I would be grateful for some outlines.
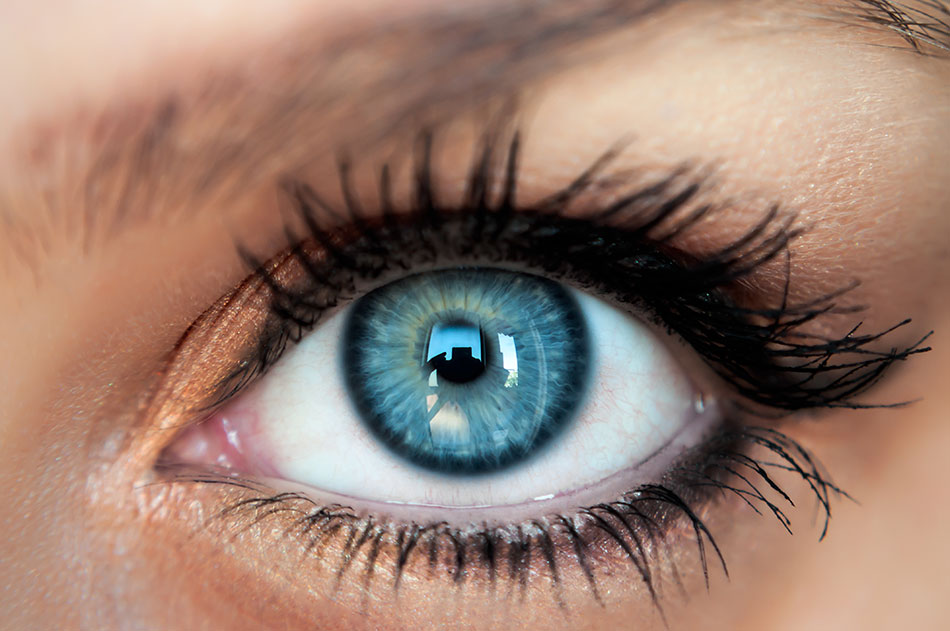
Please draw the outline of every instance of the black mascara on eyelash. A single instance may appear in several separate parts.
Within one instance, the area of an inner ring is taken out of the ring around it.
[[[464,259],[521,266],[604,293],[651,316],[655,322],[687,343],[746,402],[780,412],[822,408],[881,407],[857,400],[895,363],[930,349],[923,346],[930,333],[904,347],[876,350],[883,337],[910,324],[908,319],[882,332],[862,335],[859,324],[838,339],[804,332],[802,327],[828,314],[856,313],[859,309],[837,303],[855,284],[802,304],[789,303],[790,265],[780,306],[771,308],[745,308],[730,298],[726,290],[761,267],[788,255],[788,247],[804,230],[794,225],[795,216],[774,206],[765,211],[761,220],[735,241],[698,260],[674,249],[672,241],[718,209],[698,201],[705,184],[684,165],[665,178],[617,194],[613,201],[577,216],[565,217],[565,210],[581,202],[584,193],[608,180],[600,177],[619,152],[619,146],[611,149],[562,190],[531,206],[516,203],[520,136],[514,131],[502,158],[498,156],[495,133],[488,133],[474,161],[461,204],[441,206],[434,187],[432,133],[424,132],[419,139],[413,175],[413,211],[396,215],[388,167],[381,170],[379,192],[381,218],[367,218],[351,183],[349,162],[342,161],[339,172],[346,212],[333,209],[311,186],[290,179],[282,185],[310,239],[324,255],[318,260],[309,255],[290,226],[286,227],[289,254],[307,271],[307,281],[291,288],[271,275],[263,262],[239,245],[242,257],[271,290],[274,320],[252,357],[220,385],[220,403],[279,359],[287,343],[300,340],[334,304],[354,298],[358,287],[394,271]],[[343,225],[325,229],[320,217],[329,217]],[[504,173],[499,183],[493,174]]]
[[[781,412],[815,408],[866,407],[859,399],[894,363],[926,351],[923,339],[901,349],[874,350],[881,338],[909,321],[877,334],[858,334],[857,327],[837,340],[802,333],[800,328],[826,314],[849,312],[835,303],[849,288],[805,304],[790,304],[788,283],[778,308],[750,309],[734,303],[726,289],[762,266],[787,256],[789,244],[801,233],[791,214],[767,208],[761,221],[733,243],[699,260],[677,251],[671,242],[717,209],[697,202],[705,182],[685,167],[651,183],[617,194],[608,204],[568,218],[563,210],[581,204],[585,193],[605,183],[601,176],[620,151],[612,148],[563,190],[529,207],[516,201],[520,136],[514,132],[505,151],[499,152],[495,133],[487,133],[470,171],[461,203],[440,205],[434,185],[431,132],[420,135],[413,173],[413,210],[399,214],[391,198],[391,170],[385,166],[379,174],[379,217],[366,216],[351,183],[349,163],[341,161],[340,180],[346,208],[337,212],[303,181],[287,180],[283,186],[310,241],[325,255],[313,258],[292,227],[287,226],[288,254],[307,272],[304,281],[289,285],[270,273],[267,265],[242,247],[240,253],[271,293],[272,318],[253,355],[218,388],[217,404],[238,392],[277,360],[287,346],[304,336],[329,308],[358,294],[361,286],[397,271],[461,259],[516,264],[605,293],[644,312],[696,350],[741,400]],[[444,524],[390,524],[341,506],[320,506],[299,493],[267,494],[246,481],[233,482],[247,488],[251,496],[221,511],[220,517],[243,516],[255,523],[286,513],[294,516],[286,532],[301,535],[308,553],[341,542],[336,586],[361,563],[364,590],[369,587],[381,558],[392,559],[395,591],[408,568],[420,566],[433,576],[438,569],[459,586],[478,571],[493,583],[503,577],[524,591],[534,565],[545,567],[557,602],[560,576],[568,562],[586,578],[591,596],[599,602],[597,549],[625,559],[661,613],[662,576],[683,588],[668,536],[676,524],[685,524],[691,532],[707,586],[712,555],[725,572],[724,558],[700,514],[715,499],[731,495],[758,513],[770,513],[791,533],[787,509],[792,499],[779,485],[776,472],[794,474],[810,489],[824,515],[821,537],[827,532],[832,497],[846,495],[832,484],[811,454],[783,433],[727,419],[718,433],[683,456],[661,480],[632,490],[615,500],[506,527],[458,529]],[[177,473],[172,480],[232,484],[231,475]],[[340,225],[324,228],[322,216]]]

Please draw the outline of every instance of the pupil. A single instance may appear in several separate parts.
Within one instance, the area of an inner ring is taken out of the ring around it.
[[[437,371],[439,377],[454,383],[466,383],[474,380],[484,373],[484,365],[480,360],[473,357],[471,347],[453,347],[451,359],[447,359],[444,352],[429,361]]]
[[[485,372],[483,335],[479,326],[463,322],[445,324],[438,323],[430,330],[428,345],[428,364],[430,368],[436,370],[438,377],[457,384],[464,384],[475,380]]]

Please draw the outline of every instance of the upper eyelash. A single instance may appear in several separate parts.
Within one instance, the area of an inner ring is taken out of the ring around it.
[[[786,259],[786,282],[781,304],[772,308],[749,308],[738,305],[722,290],[787,252],[790,245],[805,229],[795,226],[795,216],[772,206],[754,227],[725,247],[698,260],[672,248],[671,241],[717,209],[697,201],[707,183],[684,165],[667,176],[624,193],[577,219],[561,216],[563,209],[578,203],[583,195],[606,181],[602,174],[622,150],[620,143],[609,149],[572,182],[544,200],[531,205],[517,204],[518,163],[521,140],[518,131],[512,133],[503,156],[499,157],[497,132],[486,132],[468,175],[463,200],[456,205],[441,205],[435,191],[432,159],[434,136],[426,131],[418,138],[412,175],[414,209],[398,215],[391,197],[391,176],[388,166],[380,170],[378,195],[381,213],[375,220],[366,216],[351,181],[349,161],[339,161],[339,177],[345,211],[335,209],[305,183],[288,179],[283,186],[309,238],[328,256],[321,264],[307,255],[295,230],[287,225],[288,254],[307,271],[309,285],[294,289],[276,279],[265,263],[239,245],[241,256],[271,292],[276,324],[266,330],[253,356],[221,384],[215,405],[232,396],[279,358],[288,342],[299,340],[337,300],[350,298],[357,281],[373,280],[394,266],[407,270],[416,262],[433,262],[441,253],[521,263],[615,295],[620,300],[646,309],[658,323],[685,341],[746,401],[777,410],[882,407],[857,401],[894,363],[931,349],[923,345],[930,333],[903,347],[875,350],[882,337],[911,323],[908,319],[880,333],[858,335],[860,323],[839,339],[801,332],[801,327],[827,314],[855,313],[861,308],[841,306],[836,302],[857,284],[798,305],[789,302],[791,268]],[[325,229],[321,215],[340,225]]]

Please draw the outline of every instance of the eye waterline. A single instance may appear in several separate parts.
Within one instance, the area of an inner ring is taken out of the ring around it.
[[[263,470],[260,464],[251,465],[240,445],[242,440],[229,430],[232,421],[219,413],[201,424],[188,429],[184,440],[177,443],[184,446],[169,452],[163,460],[163,466],[203,466],[195,461],[196,454],[205,459],[205,466],[220,468],[226,474],[234,477],[251,475],[262,485],[279,493],[300,493],[318,505],[347,507],[357,513],[371,516],[378,521],[388,519],[401,523],[442,523],[455,527],[486,525],[493,527],[507,526],[549,515],[561,514],[634,491],[638,485],[657,481],[679,457],[714,434],[726,421],[722,403],[708,394],[696,392],[693,404],[694,415],[663,445],[637,463],[600,479],[564,492],[547,494],[516,503],[455,505],[364,499],[295,482],[279,477],[275,471]],[[219,451],[210,463],[207,459],[214,450]],[[509,470],[497,475],[510,475]]]

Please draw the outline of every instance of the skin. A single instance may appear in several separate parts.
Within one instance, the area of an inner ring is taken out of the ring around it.
[[[565,612],[540,593],[498,604],[481,584],[459,592],[413,580],[402,601],[346,589],[332,598],[332,577],[319,565],[298,565],[299,545],[252,527],[238,536],[223,526],[202,527],[228,492],[194,487],[143,488],[159,454],[175,437],[156,428],[151,400],[173,348],[190,324],[248,274],[234,250],[234,238],[267,258],[283,244],[275,181],[291,172],[338,200],[332,154],[313,147],[345,147],[365,165],[379,164],[415,131],[381,123],[414,97],[415,83],[375,81],[403,61],[425,59],[409,41],[366,38],[341,82],[329,72],[302,79],[286,52],[300,51],[310,64],[330,63],[339,33],[358,33],[379,16],[410,18],[432,9],[426,0],[391,5],[370,0],[358,3],[288,3],[278,11],[261,3],[98,3],[96,12],[78,4],[5,6],[0,12],[0,223],[0,357],[0,484],[5,498],[0,528],[0,618],[8,628],[252,629],[257,628],[541,628],[664,628],[643,590],[619,569],[606,579],[612,594],[605,607],[573,595]],[[828,411],[784,421],[781,428],[819,456],[836,481],[861,503],[836,502],[829,536],[819,544],[808,496],[798,483],[793,537],[738,503],[718,505],[707,518],[729,563],[730,581],[715,573],[707,595],[697,569],[685,572],[689,603],[674,595],[664,607],[672,628],[941,628],[950,623],[944,567],[950,559],[947,443],[950,306],[950,177],[950,59],[913,53],[895,32],[833,19],[838,3],[686,3],[631,27],[584,39],[566,52],[547,51],[549,66],[527,63],[500,93],[517,86],[524,108],[523,200],[540,197],[560,188],[622,136],[635,139],[614,168],[661,172],[690,159],[718,167],[713,198],[742,200],[683,238],[682,248],[700,254],[741,234],[776,200],[814,227],[794,245],[792,296],[805,301],[859,278],[849,300],[869,307],[860,317],[871,332],[911,317],[915,323],[892,342],[906,345],[933,328],[932,351],[898,367],[867,396],[874,402],[920,401],[898,409]],[[437,106],[408,106],[422,120],[452,121],[439,147],[439,188],[451,199],[464,179],[482,100],[469,87],[492,78],[473,72]],[[109,145],[140,136],[170,91],[181,95],[170,159],[144,173],[132,170],[135,151],[124,152],[93,188],[85,185],[95,159]],[[345,86],[331,106],[305,108],[288,140],[267,145],[246,141],[287,84],[315,84],[309,99]],[[749,278],[750,295],[774,302],[784,285],[783,267],[772,266]],[[225,69],[257,78],[255,87],[212,102],[209,86]],[[210,162],[225,164],[202,196],[186,193]],[[248,147],[230,161],[205,148],[218,137]],[[113,209],[129,176],[138,184],[124,220]],[[372,200],[372,171],[356,172],[356,186]],[[568,575],[564,593],[582,593],[582,577]],[[836,332],[854,325],[853,317],[827,323]],[[403,176],[396,199],[409,195]],[[372,101],[362,92],[384,86]]]

